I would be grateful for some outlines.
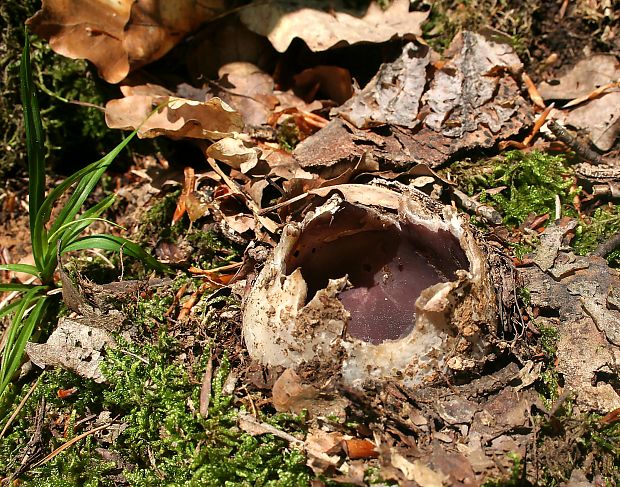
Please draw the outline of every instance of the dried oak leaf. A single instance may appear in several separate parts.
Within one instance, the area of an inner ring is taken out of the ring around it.
[[[431,112],[423,119],[426,126],[451,138],[460,138],[471,132],[488,132],[495,135],[506,126],[510,126],[512,118],[519,118],[519,89],[515,85],[508,94],[501,89],[511,85],[514,80],[509,73],[519,72],[523,65],[514,51],[509,45],[497,42],[492,37],[470,32],[462,32],[455,37],[445,54],[452,58],[436,73],[429,89],[423,96],[423,101]]]
[[[620,95],[620,89],[606,94],[583,105],[571,110],[565,120],[566,124],[576,128],[587,132],[593,144],[599,149],[606,152],[612,148],[620,132]]]
[[[557,310],[560,319],[540,318],[541,324],[555,326],[560,336],[557,344],[558,370],[563,376],[566,389],[575,393],[577,402],[598,411],[610,411],[620,406],[620,396],[613,387],[613,383],[604,378],[615,372],[620,358],[620,313],[614,306],[613,291],[620,286],[620,277],[616,271],[608,267],[604,259],[592,256],[577,257],[570,253],[559,251],[553,261],[552,267],[545,270],[546,265],[521,268],[519,272],[525,286],[530,292],[531,304],[542,309]]]
[[[309,1],[264,2],[252,4],[244,8],[240,14],[241,20],[250,30],[267,37],[278,52],[284,52],[295,37],[303,39],[312,51],[321,51],[340,45],[361,42],[384,42],[395,36],[401,36],[407,34],[421,34],[421,25],[427,18],[429,12],[409,12],[409,0],[394,0],[386,10],[382,10],[377,2],[371,2],[366,12],[355,12],[346,7],[351,4],[341,0],[329,1],[313,0]]]
[[[242,130],[244,125],[241,115],[220,99],[215,97],[203,102],[171,96],[167,91],[160,87],[153,88],[151,84],[139,87],[121,87],[125,98],[112,100],[106,104],[106,124],[111,128],[131,130],[138,129],[138,138],[151,138],[162,135],[173,137],[183,137],[216,140],[222,139]],[[159,108],[153,113],[155,107]]]
[[[114,2],[99,0],[84,2],[76,0],[43,0],[41,9],[27,22],[36,34],[48,40],[52,49],[59,54],[75,59],[87,59],[94,63],[103,79],[111,83],[117,83],[124,79],[130,71],[160,58],[188,34],[205,21],[226,10],[226,2],[222,0],[208,0],[202,3],[191,0],[178,0],[163,2],[152,0],[118,0]]]
[[[620,64],[616,56],[603,54],[598,55],[594,55],[580,61],[575,65],[565,74],[557,79],[540,83],[538,89],[541,96],[546,100],[562,100],[578,98],[589,93],[599,87],[620,79]]]
[[[258,163],[260,155],[260,150],[255,147],[247,146],[243,141],[230,137],[225,137],[210,146],[206,152],[207,156],[211,157],[226,164],[231,167],[245,173],[255,167]]]

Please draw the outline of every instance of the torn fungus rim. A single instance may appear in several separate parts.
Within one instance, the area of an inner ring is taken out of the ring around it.
[[[296,368],[312,366],[317,368],[317,376],[339,374],[347,385],[360,385],[367,380],[400,379],[411,385],[439,377],[449,370],[470,369],[482,364],[493,340],[497,316],[496,299],[484,251],[476,241],[474,229],[452,208],[441,205],[421,192],[398,183],[380,183],[371,185],[341,185],[325,189],[326,201],[307,214],[302,222],[286,224],[280,242],[254,283],[244,303],[243,336],[251,357],[266,365]],[[384,334],[376,333],[381,317],[389,321]],[[369,308],[375,314],[365,322],[362,318]],[[402,316],[411,313],[410,327]]]

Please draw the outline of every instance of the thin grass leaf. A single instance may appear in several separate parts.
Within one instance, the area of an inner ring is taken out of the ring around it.
[[[145,251],[141,246],[122,237],[110,235],[101,234],[83,237],[70,243],[64,248],[63,253],[72,251],[96,248],[103,250],[118,252],[122,252],[125,254],[138,259],[150,267],[163,272],[169,272],[168,267],[164,265]]]
[[[0,267],[0,271],[10,271],[14,272],[27,273],[37,277],[39,276],[39,269],[35,266],[27,264],[2,264]]]
[[[43,287],[32,284],[14,283],[0,283],[0,292],[13,292],[11,291],[25,292],[36,287]]]
[[[19,336],[23,327],[23,318],[26,311],[32,307],[42,296],[37,294],[38,290],[33,288],[26,292],[22,298],[18,300],[18,305],[16,308],[16,312],[11,323],[8,328],[6,338],[2,352],[2,361],[0,365],[0,385],[6,380],[7,373],[13,374],[10,372],[11,358],[15,355],[13,352],[15,342],[19,340]]]
[[[64,243],[68,243],[74,240],[94,221],[103,221],[108,223],[113,226],[120,227],[120,225],[100,217],[115,201],[116,195],[112,194],[105,198],[100,202],[83,213],[77,219],[62,226],[56,233],[49,236],[48,241],[50,246],[54,245],[59,238]]]
[[[20,299],[18,299],[14,301],[13,302],[6,305],[0,309],[0,318],[1,318],[7,315],[15,310],[20,303]]]
[[[25,297],[23,305],[19,308],[11,325],[11,329],[2,354],[2,363],[0,369],[0,397],[2,396],[6,388],[11,381],[13,376],[20,366],[22,358],[24,354],[26,344],[31,337],[37,324],[45,312],[49,300],[44,296],[39,296],[35,298],[33,294],[28,293]],[[23,319],[24,313],[34,305],[34,307],[26,319]]]
[[[97,162],[99,163],[94,171],[85,175],[78,184],[75,191],[61,210],[51,227],[50,232],[52,233],[65,223],[73,219],[80,210],[83,204],[98,182],[105,171],[123,149],[135,135],[136,130],[128,136],[110,152]]]
[[[29,187],[30,232],[35,262],[39,263],[42,255],[40,249],[42,242],[35,230],[34,217],[38,212],[45,198],[45,153],[43,131],[38,102],[32,77],[29,48],[29,39],[27,30],[25,28],[25,43],[20,65],[20,91],[23,107],[28,161]]]

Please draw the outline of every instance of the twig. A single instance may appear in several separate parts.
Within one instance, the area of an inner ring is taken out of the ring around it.
[[[600,155],[579,141],[574,137],[568,133],[564,127],[554,120],[550,120],[547,125],[551,131],[556,137],[570,148],[575,151],[575,153],[584,159],[596,164],[604,164],[604,162],[600,156]]]
[[[536,86],[532,80],[526,72],[522,72],[522,79],[526,87],[531,100],[534,104],[540,108],[545,109],[545,105],[543,99],[539,93]]]
[[[237,263],[233,263],[211,269],[202,269],[191,266],[189,267],[188,271],[193,274],[204,275],[210,275],[216,273],[237,269],[243,265],[242,261]]]
[[[594,99],[603,94],[608,90],[620,86],[620,82],[615,81],[602,86],[583,96],[574,99],[569,102],[562,107],[564,109],[569,108],[590,100]]]
[[[620,231],[605,241],[598,245],[594,251],[593,250],[593,255],[599,256],[601,257],[605,257],[609,254],[616,249],[620,247]]]
[[[41,378],[45,372],[45,370],[37,379],[28,392],[20,402],[16,409],[10,417],[4,427],[0,433],[0,439],[3,438],[6,432],[21,410],[24,406],[27,401],[34,391],[39,383]]]
[[[45,417],[46,407],[45,397],[43,396],[40,401],[40,403],[35,416],[34,425],[34,431],[24,450],[19,466],[8,478],[7,484],[11,486],[11,481],[17,478],[30,468],[30,467],[42,454],[42,430]]]
[[[199,411],[200,415],[207,419],[208,413],[211,396],[212,387],[213,365],[213,356],[211,352],[210,354],[206,369],[204,374],[202,380],[200,395]]]
[[[528,146],[544,124],[549,114],[554,107],[554,103],[551,103],[539,116],[536,120],[533,128],[531,132],[523,141],[523,145],[527,147]]]
[[[297,447],[303,447],[304,442],[285,432],[267,423],[259,421],[251,415],[247,413],[241,412],[238,417],[240,428],[246,432],[253,436],[264,434],[271,434],[284,440]]]
[[[498,211],[491,207],[480,203],[459,190],[455,188],[452,188],[453,195],[455,196],[459,205],[460,206],[467,211],[471,212],[482,217],[494,225],[498,225],[502,223],[502,216]]]
[[[90,435],[107,428],[113,424],[111,423],[107,423],[105,424],[87,431],[73,438],[62,445],[36,464],[34,466],[35,469],[46,463],[50,460],[82,439]]]

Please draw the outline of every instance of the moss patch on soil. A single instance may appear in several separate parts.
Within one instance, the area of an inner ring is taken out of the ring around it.
[[[103,368],[108,384],[100,385],[58,370],[43,375],[38,386],[0,446],[0,471],[11,472],[17,468],[33,431],[32,419],[41,400],[45,397],[47,408],[39,448],[46,453],[65,444],[77,435],[102,424],[112,423],[104,432],[88,436],[41,466],[33,468],[21,478],[30,485],[45,486],[68,485],[116,485],[120,482],[138,486],[155,485],[234,485],[301,486],[309,484],[310,472],[305,465],[305,457],[282,440],[269,435],[252,436],[237,427],[237,414],[244,408],[225,385],[231,365],[225,352],[213,357],[214,367],[209,413],[206,419],[199,414],[201,381],[212,352],[209,345],[195,344],[190,348],[173,337],[165,322],[169,300],[156,296],[136,307],[142,314],[136,324],[143,330],[155,334],[150,343],[128,342],[118,336],[118,347],[108,351]],[[301,432],[300,419],[286,415],[261,415],[260,419],[292,433]],[[1,424],[5,423],[18,401],[16,396],[12,407],[4,403]],[[58,392],[76,390],[66,399],[59,399]]]

